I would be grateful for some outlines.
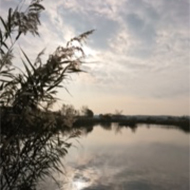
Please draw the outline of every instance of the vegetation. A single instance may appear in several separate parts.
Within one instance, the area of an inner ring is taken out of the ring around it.
[[[22,61],[25,71],[21,71],[13,62],[15,48],[18,40],[24,35],[31,33],[35,36],[39,35],[38,28],[40,24],[40,13],[45,9],[39,0],[33,0],[24,11],[22,7],[23,0],[15,9],[9,9],[7,19],[0,17],[0,50],[1,54],[0,61],[0,102],[1,100],[0,113],[1,122],[0,163],[1,167],[0,171],[1,189],[36,189],[36,185],[39,179],[42,179],[48,175],[51,175],[52,170],[63,172],[60,168],[61,164],[61,157],[67,153],[67,149],[72,145],[67,141],[71,138],[80,136],[81,130],[72,128],[73,116],[77,113],[69,107],[63,107],[59,112],[52,112],[50,109],[57,99],[56,94],[58,88],[63,88],[62,83],[70,74],[81,72],[80,66],[85,56],[84,52],[80,45],[85,38],[93,32],[92,30],[82,34],[70,40],[65,47],[59,47],[51,54],[45,63],[41,58],[44,50],[37,55],[36,59],[33,63],[25,52],[20,48],[23,56]],[[79,42],[79,46],[74,46],[73,43],[75,41]]]
[[[76,121],[74,122],[74,126],[83,126],[90,127],[96,125],[106,126],[110,126],[112,122],[113,123],[117,123],[119,128],[120,125],[121,127],[125,126],[134,129],[136,128],[138,124],[148,124],[163,125],[163,127],[174,128],[178,128],[183,131],[189,133],[189,129],[190,119],[187,115],[187,117],[181,116],[183,117],[171,116],[130,116],[122,115],[117,113],[115,114],[108,113],[106,114],[101,114],[97,117],[91,117],[93,118],[87,117],[77,117]]]
[[[81,112],[82,110],[82,114],[86,117],[91,118],[93,118],[94,114],[93,111],[86,106],[83,106]]]
[[[61,164],[61,158],[67,154],[68,149],[71,145],[69,139],[79,136],[83,130],[79,127],[74,128],[73,125],[81,125],[85,124],[89,125],[86,132],[93,131],[93,124],[99,122],[103,123],[104,128],[109,130],[111,122],[122,121],[124,126],[132,126],[133,129],[136,123],[145,121],[138,121],[131,117],[131,124],[130,120],[122,119],[121,111],[116,111],[115,115],[108,114],[102,115],[99,119],[95,119],[93,111],[86,107],[82,110],[84,117],[79,117],[79,112],[69,105],[64,105],[60,111],[52,112],[50,108],[57,101],[57,88],[65,88],[62,82],[68,78],[71,74],[82,72],[80,67],[85,57],[81,44],[86,37],[94,31],[92,30],[82,34],[70,40],[65,47],[58,47],[49,57],[45,63],[41,57],[45,50],[42,50],[38,55],[33,63],[25,52],[20,48],[23,57],[21,60],[25,70],[23,71],[17,68],[17,65],[13,63],[14,51],[18,41],[23,35],[30,33],[35,36],[39,36],[38,28],[40,24],[40,15],[44,8],[40,0],[33,0],[26,9],[22,10],[22,5],[23,1],[17,6],[15,10],[9,8],[7,19],[0,17],[0,51],[1,55],[0,60],[0,126],[1,124],[0,143],[0,181],[2,190],[16,189],[25,190],[34,190],[39,180],[43,179],[47,176],[51,176],[52,171],[64,172],[60,168]],[[189,133],[189,122],[186,118],[178,124]],[[172,125],[177,123],[171,119],[164,122]],[[145,122],[154,123],[155,121],[150,119]],[[78,42],[78,46],[73,45],[74,40]]]

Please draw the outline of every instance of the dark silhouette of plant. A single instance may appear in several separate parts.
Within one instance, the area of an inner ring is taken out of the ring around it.
[[[24,58],[22,60],[25,70],[24,72],[19,70],[12,62],[14,56],[13,49],[18,39],[29,32],[34,35],[39,35],[38,30],[40,13],[44,8],[40,0],[33,0],[23,12],[21,9],[23,1],[18,5],[14,11],[10,8],[8,12],[7,20],[0,17],[1,26],[0,31],[0,50],[1,54],[0,61],[0,99],[1,103],[0,110],[1,137],[0,148],[1,153],[0,160],[1,167],[0,171],[1,189],[36,189],[36,185],[39,179],[43,179],[46,175],[51,175],[52,170],[63,172],[60,168],[61,164],[61,157],[67,153],[67,149],[72,145],[67,141],[71,138],[77,137],[81,134],[81,129],[76,129],[72,127],[73,120],[71,116],[76,114],[73,112],[69,117],[60,111],[54,112],[50,111],[50,107],[56,102],[56,98],[57,88],[65,88],[62,83],[70,74],[74,73],[83,72],[80,68],[82,61],[85,56],[81,46],[74,46],[72,41],[78,41],[80,45],[84,39],[94,31],[92,30],[78,36],[70,40],[65,47],[59,47],[49,57],[45,64],[41,58],[44,50],[39,53],[34,63],[30,59],[22,49],[20,48]]]
[[[123,111],[121,110],[117,110],[116,108],[115,113],[114,115],[119,116],[121,116]]]
[[[83,106],[81,112],[82,110],[82,113],[84,116],[92,118],[94,115],[93,111],[88,108],[87,106]]]

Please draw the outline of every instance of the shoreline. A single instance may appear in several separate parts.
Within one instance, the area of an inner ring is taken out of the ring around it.
[[[185,132],[189,132],[190,130],[190,117],[188,116],[133,116],[126,116],[122,115],[118,116],[114,115],[99,115],[101,116],[88,117],[80,116],[76,117],[76,121],[74,122],[74,126],[78,127],[83,126],[89,126],[101,124],[109,124],[114,123],[112,122],[118,123],[119,126],[134,127],[138,124],[153,124],[162,125],[175,126],[179,128],[184,130]]]

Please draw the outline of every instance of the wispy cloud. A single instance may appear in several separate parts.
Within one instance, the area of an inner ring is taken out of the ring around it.
[[[71,38],[90,29],[96,29],[95,33],[90,37],[88,42],[89,52],[93,52],[89,60],[94,60],[98,64],[91,65],[87,65],[90,72],[88,81],[86,76],[77,79],[76,85],[89,85],[91,89],[98,89],[105,92],[105,96],[116,92],[123,96],[151,97],[152,98],[165,98],[186,97],[188,100],[189,90],[189,44],[190,40],[189,31],[189,0],[178,0],[168,1],[162,0],[158,1],[138,0],[125,0],[119,1],[115,0],[97,1],[79,0],[64,1],[58,0],[57,2],[49,1],[43,2],[46,10],[41,17],[42,25],[39,29],[41,35],[41,39],[36,39],[31,36],[25,37],[20,43],[32,57],[47,45],[46,55],[52,52],[58,45],[62,45]],[[4,16],[9,6],[16,6],[17,1],[1,1],[1,12]]]

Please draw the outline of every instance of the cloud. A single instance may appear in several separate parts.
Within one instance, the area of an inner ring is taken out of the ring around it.
[[[179,178],[179,175],[172,175],[174,170],[183,175],[188,174],[187,163],[188,156],[186,154],[188,147],[186,146],[182,147],[178,145],[170,144],[171,142],[169,140],[168,144],[159,142],[154,138],[151,144],[147,142],[135,143],[130,145],[126,143],[126,139],[122,142],[125,144],[116,144],[112,143],[100,145],[102,148],[97,150],[97,146],[94,148],[91,144],[90,155],[86,153],[82,156],[78,156],[78,161],[74,160],[72,163],[68,163],[69,166],[67,167],[68,179],[71,180],[67,184],[80,181],[83,185],[85,190],[100,189],[108,189],[115,190],[124,188],[125,189],[164,189],[165,187],[169,188],[174,184],[178,190],[177,186],[183,184],[183,190],[188,184],[188,178],[182,178],[180,184],[175,180]],[[176,155],[181,155],[180,158],[184,163],[181,168],[174,164],[178,161],[179,157],[177,159]],[[170,177],[166,179],[163,173]],[[162,154],[160,153],[167,153],[168,154]]]
[[[146,0],[123,0],[119,1],[115,0],[97,1],[80,0],[62,1],[60,0],[55,2],[49,1],[43,3],[46,9],[41,16],[41,20],[42,24],[39,28],[41,38],[34,38],[29,34],[20,41],[21,45],[31,57],[35,57],[36,54],[45,47],[47,47],[46,56],[53,52],[57,46],[63,45],[71,38],[81,33],[91,29],[96,29],[93,35],[90,36],[87,42],[88,50],[93,54],[88,56],[90,61],[95,61],[96,64],[86,65],[85,69],[89,71],[89,77],[79,77],[73,85],[73,88],[84,86],[90,88],[92,92],[97,90],[105,93],[105,97],[111,94],[116,94],[124,96],[130,96],[150,98],[150,97],[158,99],[165,98],[188,97],[189,93],[189,44],[190,40],[189,33],[189,4],[188,0],[175,0],[171,1],[159,0],[154,0],[150,1]],[[1,1],[1,14],[5,14],[12,1]]]
[[[71,26],[75,31],[77,33],[82,33],[89,30],[93,29],[97,29],[93,36],[92,40],[90,40],[89,45],[96,49],[107,49],[109,46],[108,41],[109,39],[114,37],[115,33],[119,28],[119,24],[115,21],[98,14],[95,12],[91,12],[87,10],[83,12],[77,12],[71,9],[67,9],[61,6],[58,10],[59,14],[67,25]]]

